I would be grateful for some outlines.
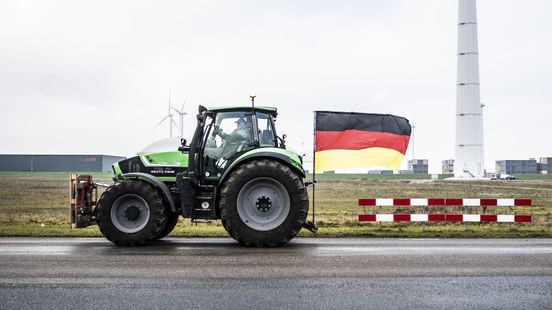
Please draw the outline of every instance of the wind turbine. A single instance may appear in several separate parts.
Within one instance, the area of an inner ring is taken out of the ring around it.
[[[456,132],[454,174],[454,178],[471,179],[485,177],[484,157],[483,114],[480,96],[479,63],[476,0],[459,0],[457,60],[457,86],[456,109]]]
[[[173,119],[173,115],[171,112],[171,107],[172,109],[171,102],[171,89],[169,89],[169,100],[168,113],[155,127],[155,129],[159,127],[161,124],[167,120],[169,120],[169,137],[172,138],[173,136],[173,123],[178,129],[178,126],[174,120]]]
[[[187,112],[184,112],[184,107],[188,98],[187,96],[180,110],[177,109],[173,107],[172,108],[179,116],[179,123],[180,133],[180,137],[183,138],[183,130],[184,120],[184,116],[187,115]]]

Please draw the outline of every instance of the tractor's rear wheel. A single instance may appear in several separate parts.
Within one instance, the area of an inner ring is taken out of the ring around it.
[[[167,221],[167,213],[161,197],[157,191],[149,184],[138,180],[124,180],[109,187],[102,195],[99,201],[97,209],[97,220],[100,230],[105,237],[112,242],[118,245],[125,246],[132,246],[145,245],[161,233]]]
[[[240,243],[249,246],[263,247],[268,246],[272,247],[284,244],[295,237],[305,223],[308,211],[308,196],[302,178],[289,167],[279,162],[266,159],[262,159],[245,163],[233,171],[222,187],[220,199],[221,217],[223,225],[230,235]]]

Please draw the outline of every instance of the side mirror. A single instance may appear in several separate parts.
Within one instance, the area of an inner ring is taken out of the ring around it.
[[[186,142],[187,143],[186,139],[182,138],[181,139],[181,145],[178,149],[178,151],[185,153],[183,152],[189,152],[190,148],[190,146],[186,146]]]
[[[285,149],[285,139],[287,138],[287,134],[283,134],[282,136],[281,143],[281,147],[284,147]]]

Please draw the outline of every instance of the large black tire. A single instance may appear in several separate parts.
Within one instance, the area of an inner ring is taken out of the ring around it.
[[[154,240],[158,240],[163,238],[169,235],[174,229],[178,222],[179,217],[179,213],[173,212],[169,210],[168,209],[167,216],[167,221],[164,228],[161,230],[160,234],[153,239]]]
[[[288,166],[277,161],[265,159],[260,159],[245,163],[234,170],[223,184],[220,196],[220,205],[221,217],[223,225],[232,238],[246,246],[271,247],[283,245],[296,236],[301,229],[306,220],[308,209],[308,196],[306,188],[301,177]]]
[[[148,183],[138,180],[123,180],[109,187],[102,195],[98,203],[97,212],[97,221],[101,232],[107,239],[116,244],[122,246],[139,246],[144,245],[158,236],[165,226],[167,219],[167,213],[161,197],[157,191]]]

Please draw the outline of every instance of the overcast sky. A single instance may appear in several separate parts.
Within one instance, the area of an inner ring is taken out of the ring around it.
[[[244,105],[249,103],[248,94],[257,93],[257,105],[274,105],[279,108],[278,131],[288,135],[288,145],[300,152],[312,152],[312,110],[330,110],[387,113],[405,116],[414,126],[415,157],[430,159],[430,171],[441,172],[441,160],[454,157],[456,72],[457,0],[262,1],[28,1],[0,1],[0,101],[2,117],[0,124],[0,153],[78,154],[85,153],[130,156],[151,142],[168,136],[168,125],[153,128],[166,115],[169,87],[172,87],[172,102],[179,107],[187,96],[185,136],[191,137],[197,106]],[[494,171],[494,160],[552,156],[551,122],[552,118],[552,0],[478,0],[481,99],[484,104],[485,157],[487,170]],[[412,142],[405,159],[412,156]]]

